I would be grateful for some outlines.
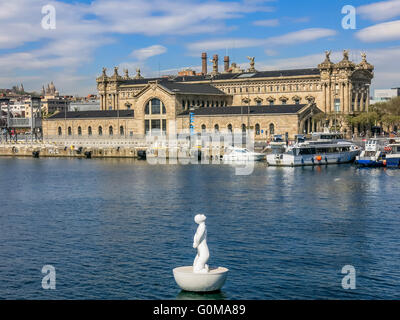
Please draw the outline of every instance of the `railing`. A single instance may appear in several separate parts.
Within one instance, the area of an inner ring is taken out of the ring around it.
[[[40,118],[32,118],[34,119],[28,118],[10,118],[9,121],[9,127],[16,128],[28,128],[32,127],[32,119],[35,128],[37,127],[41,127],[42,123],[42,119]]]

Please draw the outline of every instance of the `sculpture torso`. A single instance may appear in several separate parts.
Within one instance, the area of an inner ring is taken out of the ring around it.
[[[195,236],[194,235],[193,247],[197,249],[197,254],[193,264],[193,272],[198,273],[206,273],[210,270],[206,263],[209,258],[209,252],[206,239],[207,233],[206,226],[203,219],[198,215],[195,219],[196,223],[199,223]],[[198,221],[201,219],[202,221]]]

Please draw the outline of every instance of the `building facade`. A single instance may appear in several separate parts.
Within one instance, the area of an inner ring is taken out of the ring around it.
[[[65,98],[60,96],[60,95],[52,81],[51,83],[47,85],[47,89],[43,86],[41,94],[42,95],[41,104],[42,108],[42,112],[44,115],[53,114],[53,113],[68,110],[70,104],[69,100]]]
[[[114,68],[114,75],[108,76],[104,67],[101,76],[96,79],[100,102],[100,107],[102,111],[131,110],[135,114],[132,121],[134,134],[143,134],[156,130],[167,132],[172,121],[178,131],[186,130],[191,126],[194,131],[228,130],[232,131],[254,129],[256,139],[265,139],[274,134],[287,134],[291,137],[299,133],[308,133],[332,126],[332,114],[337,118],[369,111],[369,93],[374,67],[367,62],[366,55],[362,54],[361,62],[357,64],[349,60],[349,53],[345,50],[341,61],[334,63],[330,60],[330,52],[326,52],[324,61],[315,68],[291,70],[267,71],[256,71],[254,57],[249,57],[250,65],[247,70],[241,70],[235,63],[229,64],[229,57],[224,57],[223,72],[218,69],[218,56],[214,55],[212,61],[212,72],[207,73],[207,54],[202,53],[202,72],[198,74],[185,72],[177,76],[143,79],[139,69],[134,77],[130,77],[126,69],[123,76],[119,75],[118,68]],[[326,114],[326,119],[322,116],[317,114]],[[190,115],[194,121],[190,123]]]

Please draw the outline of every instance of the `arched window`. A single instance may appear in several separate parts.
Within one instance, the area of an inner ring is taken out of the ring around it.
[[[60,127],[58,127],[58,135],[61,136],[62,134],[62,128]]]
[[[92,129],[90,125],[88,128],[88,135],[91,136],[92,134]]]
[[[109,135],[112,136],[113,134],[113,127],[111,126],[109,126]]]
[[[219,125],[217,124],[215,124],[214,129],[215,132],[219,132]]]
[[[243,123],[241,127],[242,129],[242,133],[246,133],[246,125],[244,124]]]
[[[68,135],[71,136],[72,135],[72,131],[71,127],[68,127]]]
[[[98,135],[101,136],[102,136],[103,132],[102,133],[102,128],[100,125],[98,128]]]
[[[228,131],[228,132],[232,133],[232,125],[230,124],[229,123],[227,127]]]
[[[206,131],[206,125],[204,124],[202,124],[201,128],[203,133],[204,132]]]
[[[120,134],[121,136],[124,135],[124,127],[122,126],[120,126]]]
[[[260,125],[257,123],[255,126],[255,133],[256,135],[260,135]]]
[[[82,129],[79,125],[78,130],[78,135],[81,136],[82,134]]]
[[[158,114],[164,114],[166,113],[166,109],[164,105],[159,99],[155,98],[153,98],[146,104],[145,109],[145,113],[146,115],[153,114],[153,115]]]
[[[273,135],[274,133],[274,125],[272,122],[269,126],[270,135]]]

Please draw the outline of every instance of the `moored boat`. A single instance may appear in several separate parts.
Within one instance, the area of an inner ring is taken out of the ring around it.
[[[395,143],[389,144],[385,147],[386,153],[386,157],[384,161],[387,167],[390,168],[399,168],[400,166],[400,143]]]
[[[356,157],[355,163],[360,166],[367,167],[380,167],[385,165],[386,154],[385,145],[386,140],[384,139],[372,138],[366,142],[365,147],[363,151],[361,151],[360,155]]]
[[[265,159],[265,154],[261,153],[252,152],[246,148],[234,147],[228,147],[222,159],[225,162],[240,161],[238,162],[247,161],[261,161]]]
[[[284,152],[268,155],[266,157],[268,165],[273,166],[300,166],[315,165],[336,164],[352,162],[361,150],[358,146],[351,142],[344,140],[342,135],[336,133],[332,134],[326,133],[317,133],[312,135],[312,140],[299,143],[297,143],[289,148]]]

